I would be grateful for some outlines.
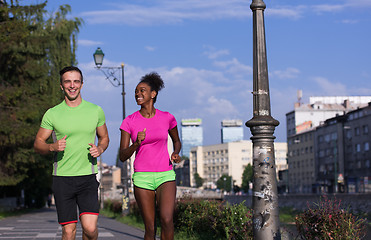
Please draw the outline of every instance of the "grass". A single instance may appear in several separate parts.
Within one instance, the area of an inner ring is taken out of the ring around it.
[[[106,209],[101,209],[99,213],[105,216],[116,220],[127,225],[138,228],[143,230],[145,229],[144,224],[142,220],[141,216],[134,216],[130,215],[126,216],[122,216],[121,214],[116,214]]]
[[[288,224],[292,224],[295,223],[295,216],[301,212],[299,211],[289,207],[283,207],[279,209],[279,215],[280,223]]]
[[[17,216],[27,213],[31,212],[34,209],[17,209],[19,210],[9,211],[0,211],[0,220],[1,220],[8,217]]]

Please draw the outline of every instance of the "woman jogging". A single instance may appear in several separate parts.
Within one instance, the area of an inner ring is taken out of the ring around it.
[[[137,203],[141,211],[145,226],[145,240],[154,239],[156,233],[155,218],[156,202],[159,209],[161,224],[161,239],[174,239],[174,233],[173,214],[175,209],[176,191],[175,173],[173,169],[173,163],[177,163],[181,160],[179,154],[181,148],[181,144],[178,133],[176,120],[172,114],[156,109],[154,105],[156,101],[158,93],[164,87],[164,83],[159,74],[154,71],[142,77],[135,90],[135,99],[141,110],[135,112],[124,119],[121,125],[120,160],[125,162],[135,151],[134,172],[133,177],[134,193]],[[167,147],[168,133],[172,140],[174,150],[170,158]],[[130,146],[130,139],[132,143]]]

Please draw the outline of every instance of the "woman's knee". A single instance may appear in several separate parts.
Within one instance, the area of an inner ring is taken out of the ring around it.
[[[161,216],[161,226],[164,227],[170,228],[173,227],[173,217],[171,216]]]

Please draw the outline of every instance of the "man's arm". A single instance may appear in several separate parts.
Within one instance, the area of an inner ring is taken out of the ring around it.
[[[50,144],[46,143],[47,139],[49,138],[52,133],[52,130],[47,129],[43,128],[40,127],[36,136],[34,143],[34,150],[38,153],[45,155],[51,152],[57,152],[62,151],[65,149],[66,145],[66,137],[68,136],[64,136],[62,139],[58,140],[54,143]]]
[[[96,132],[97,132],[98,142],[97,146],[91,143],[89,145],[91,146],[89,150],[92,157],[99,157],[107,148],[109,144],[109,138],[108,131],[106,125],[106,124],[101,125],[103,126],[97,127]]]

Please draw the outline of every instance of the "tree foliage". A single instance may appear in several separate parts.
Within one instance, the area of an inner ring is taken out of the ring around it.
[[[31,188],[35,184],[45,185],[51,172],[51,156],[43,157],[33,153],[33,141],[40,124],[42,116],[46,110],[60,102],[63,98],[59,86],[59,70],[64,66],[76,64],[76,36],[83,21],[79,18],[67,19],[67,15],[72,9],[67,5],[60,6],[56,12],[49,16],[45,10],[46,2],[34,5],[20,5],[18,1],[11,1],[9,5],[7,2],[0,3],[0,129],[0,187],[9,186],[16,186],[24,189]]]
[[[249,188],[249,183],[252,182],[253,182],[253,168],[250,163],[245,167],[242,177],[242,182],[241,187],[244,192],[248,192]]]
[[[223,189],[224,191],[231,192],[232,188],[232,177],[225,174],[224,174],[218,179],[216,184],[218,189]]]
[[[197,188],[201,187],[203,185],[204,179],[203,180],[197,172],[194,174],[194,177],[196,185]]]

